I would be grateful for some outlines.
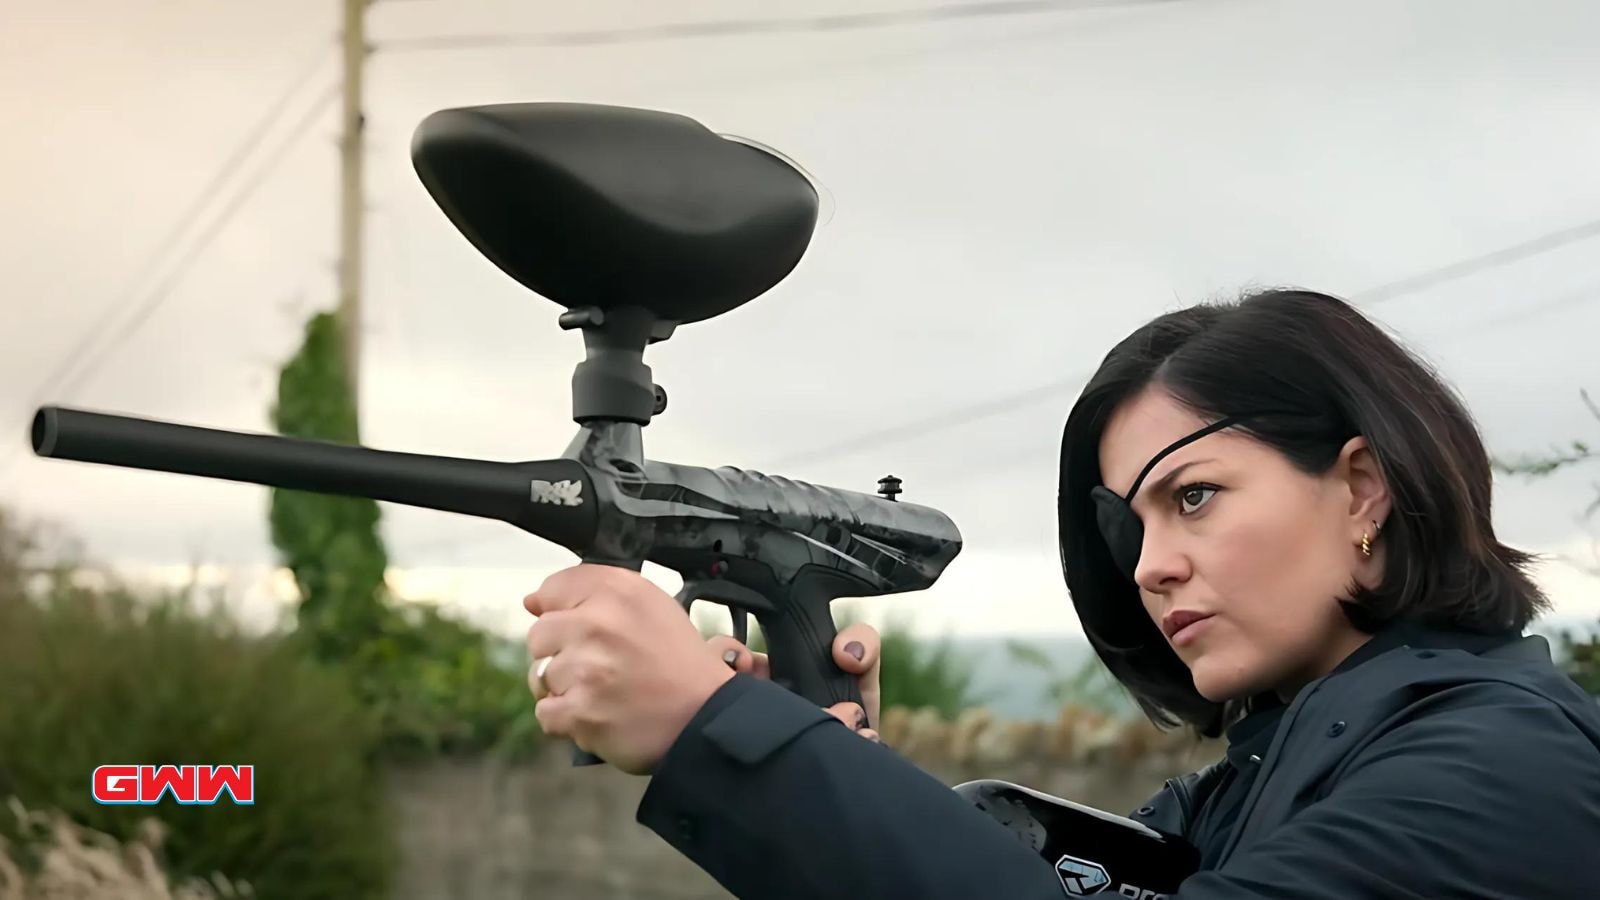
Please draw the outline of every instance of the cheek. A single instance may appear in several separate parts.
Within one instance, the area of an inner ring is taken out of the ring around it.
[[[1216,596],[1220,609],[1242,627],[1265,634],[1289,635],[1319,628],[1330,612],[1338,609],[1332,599],[1343,587],[1348,574],[1339,555],[1336,536],[1323,524],[1327,520],[1310,502],[1253,508],[1229,517],[1207,541],[1204,558],[1197,561],[1197,569]]]

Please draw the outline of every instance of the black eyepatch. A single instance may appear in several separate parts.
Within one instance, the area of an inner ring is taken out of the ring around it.
[[[1142,547],[1144,533],[1143,524],[1130,505],[1145,479],[1158,463],[1173,452],[1203,437],[1236,423],[1236,417],[1226,417],[1170,444],[1154,456],[1142,470],[1125,497],[1121,497],[1103,485],[1096,485],[1090,492],[1095,504],[1097,521],[1114,563],[1129,581],[1133,582]]]

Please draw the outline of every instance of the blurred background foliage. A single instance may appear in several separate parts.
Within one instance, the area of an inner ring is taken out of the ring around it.
[[[1534,479],[1543,478],[1566,469],[1593,465],[1600,461],[1599,444],[1575,438],[1568,446],[1552,448],[1545,452],[1496,457],[1491,463],[1498,474]],[[1563,629],[1558,632],[1554,650],[1562,667],[1590,694],[1600,696],[1600,623],[1592,623],[1588,630]],[[1600,575],[1600,538],[1592,540],[1590,554],[1584,558],[1563,557],[1559,560],[1594,575]],[[1600,480],[1593,483],[1593,493],[1574,514],[1580,525],[1590,526],[1600,509]],[[1600,426],[1600,408],[1585,388],[1578,391],[1582,404],[1595,425]]]
[[[34,564],[28,534],[0,518],[0,798],[15,798],[30,808],[59,811],[75,822],[123,841],[134,839],[143,819],[157,817],[167,833],[165,851],[175,874],[205,877],[215,870],[251,883],[259,896],[321,898],[381,896],[393,862],[376,760],[379,723],[363,705],[347,673],[311,661],[283,636],[246,637],[223,616],[199,609],[193,591],[161,592],[130,588],[80,564]],[[91,800],[89,775],[101,764],[172,763],[255,765],[255,805],[105,807]],[[26,870],[40,862],[15,817],[4,817],[0,826],[17,864]]]

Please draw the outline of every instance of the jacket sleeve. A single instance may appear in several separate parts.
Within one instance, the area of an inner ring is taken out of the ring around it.
[[[1448,688],[1410,705],[1409,713],[1357,752],[1328,794],[1295,814],[1275,832],[1242,848],[1217,869],[1187,879],[1173,900],[1280,898],[1600,897],[1600,869],[1594,865],[1600,842],[1600,757],[1593,742],[1556,703],[1521,688],[1498,682],[1478,682]]]
[[[658,765],[638,809],[637,818],[738,897],[765,900],[828,898],[1060,900],[1064,891],[1051,865],[947,786],[888,749],[859,737],[826,712],[778,685],[741,674],[728,682],[708,701]]]

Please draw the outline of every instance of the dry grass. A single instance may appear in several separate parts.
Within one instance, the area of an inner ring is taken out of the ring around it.
[[[0,836],[0,900],[220,900],[255,896],[248,883],[231,881],[217,872],[208,882],[190,881],[174,886],[161,866],[161,850],[165,836],[160,822],[149,818],[139,828],[137,838],[123,845],[111,837],[76,824],[59,812],[29,811],[14,797],[7,802],[22,840],[16,845]]]

